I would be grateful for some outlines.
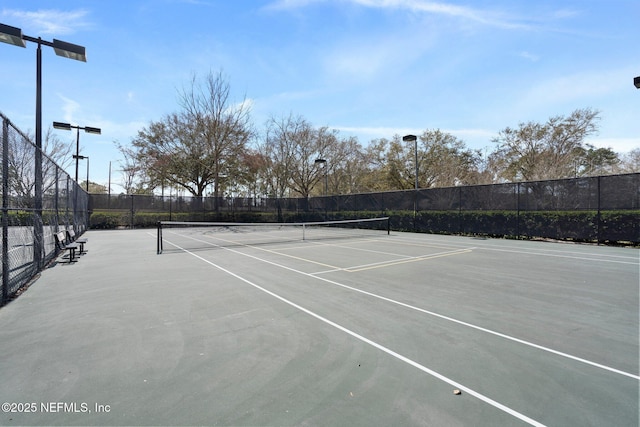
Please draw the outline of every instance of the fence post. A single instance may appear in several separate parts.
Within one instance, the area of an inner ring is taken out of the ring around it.
[[[463,233],[463,226],[462,205],[462,186],[458,186],[458,199],[459,204],[458,215],[458,229],[459,227],[458,233],[461,234]]]
[[[517,182],[515,189],[516,189],[516,212],[517,210],[516,217],[516,235],[517,239],[521,239],[520,226],[520,182]]]
[[[2,140],[2,223],[2,292],[0,302],[0,306],[4,304],[8,299],[9,271],[10,271],[8,253],[8,204],[9,190],[8,179],[9,175],[8,156],[8,119],[3,117],[3,122],[2,131],[3,135]]]
[[[70,192],[69,185],[70,178],[68,174],[66,176],[66,191],[65,212],[65,227],[69,226],[68,220],[70,215],[69,211],[69,207],[71,204],[71,199],[70,201],[71,196]]]
[[[134,227],[134,194],[130,195],[131,199],[131,212],[130,210],[131,215],[130,216],[131,220],[130,225],[130,229],[133,229]]]
[[[600,174],[597,178],[597,228],[596,232],[597,242],[599,246],[601,242],[601,177]]]
[[[54,199],[55,219],[55,232],[59,232],[59,169],[57,165],[58,164],[54,165],[55,171],[55,188]]]

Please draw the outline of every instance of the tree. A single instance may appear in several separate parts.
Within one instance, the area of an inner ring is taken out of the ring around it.
[[[145,179],[144,175],[145,169],[140,160],[137,152],[129,147],[122,146],[119,142],[115,141],[114,143],[123,156],[124,160],[119,163],[122,171],[122,186],[125,190],[125,194],[137,194],[136,190],[143,186]]]
[[[264,178],[268,165],[268,159],[257,149],[248,149],[242,153],[239,161],[238,180],[236,184],[246,189],[246,196],[256,198],[260,194],[266,194],[267,192]]]
[[[601,175],[609,173],[613,173],[620,161],[618,154],[614,152],[611,148],[596,148],[588,143],[586,147],[580,150],[575,162],[576,166],[575,176],[586,176]]]
[[[619,171],[623,173],[636,173],[640,172],[640,148],[635,148],[637,149],[632,150],[624,155],[619,165]]]
[[[467,149],[464,142],[451,134],[437,130],[425,130],[419,139],[420,143],[418,152],[419,178],[419,186],[423,188],[442,187],[468,184],[472,181],[481,157],[479,151]]]
[[[289,189],[297,193],[302,197],[307,198],[315,184],[324,177],[324,172],[315,164],[315,160],[326,157],[330,146],[337,144],[336,131],[331,131],[326,127],[315,129],[301,116],[290,115],[279,119],[273,117],[268,120],[263,153],[269,160],[267,167],[270,193],[276,197],[284,197],[285,193]],[[329,164],[328,168],[332,168],[330,161]]]
[[[392,141],[382,140],[379,141],[386,155],[385,161],[387,172],[387,180],[391,188],[396,189],[409,189],[414,188],[415,182],[415,152],[414,142],[403,142],[398,135],[395,135]]]
[[[575,175],[575,166],[585,149],[584,139],[598,131],[599,112],[591,109],[577,109],[567,117],[563,116],[552,117],[544,124],[534,122],[522,123],[515,129],[508,127],[501,131],[493,140],[498,146],[495,155],[503,166],[502,177],[510,181],[521,180],[528,181],[569,177]]]
[[[348,194],[371,191],[369,185],[370,182],[368,177],[372,172],[366,152],[355,137],[351,137],[344,139],[337,139],[336,143],[327,147],[327,157],[330,161],[328,173],[328,188],[329,194]]]
[[[298,135],[298,142],[295,146],[294,153],[292,175],[292,190],[298,193],[304,198],[308,198],[312,190],[317,183],[322,180],[326,173],[327,177],[336,166],[334,160],[329,155],[332,151],[336,153],[337,137],[337,130],[330,130],[326,127],[315,129],[306,124]],[[320,170],[316,161],[320,159],[326,160],[323,167],[327,169]]]
[[[224,184],[230,182],[238,182],[239,160],[253,134],[249,118],[249,105],[245,100],[239,104],[232,104],[230,98],[230,86],[221,73],[209,73],[202,83],[194,75],[189,87],[182,90],[179,95],[181,111],[167,115],[160,121],[151,123],[148,127],[142,130],[132,142],[136,155],[136,159],[142,166],[151,187],[157,187],[163,183],[184,189],[198,198],[204,196],[206,188],[213,184],[216,198],[216,206]]]
[[[35,188],[35,145],[31,142],[34,138],[29,134],[24,134],[17,132],[9,132],[9,185],[17,200],[21,200],[21,204],[27,208],[34,206]],[[61,179],[63,172],[71,163],[72,144],[64,144],[53,132],[49,127],[44,137],[42,150],[44,154],[42,166],[43,183],[42,188],[44,194],[55,192],[56,181]]]
[[[261,155],[267,160],[264,171],[264,177],[266,194],[272,197],[279,198],[284,197],[291,184],[291,171],[293,167],[294,160],[294,147],[296,143],[296,134],[300,131],[303,126],[303,119],[289,114],[289,117],[278,119],[272,117],[267,121],[264,142],[260,148]]]
[[[467,149],[463,141],[448,133],[437,130],[425,130],[418,138],[417,144],[412,141],[401,141],[400,137],[396,135],[392,141],[385,143],[389,145],[386,151],[387,176],[392,188],[407,189],[414,188],[416,173],[416,156],[417,158],[418,188],[427,188],[451,186],[469,183],[473,178],[480,156],[479,152]],[[418,150],[416,155],[416,145]]]
[[[390,141],[384,138],[372,140],[364,150],[362,157],[362,168],[367,171],[363,175],[361,181],[361,191],[370,192],[390,190],[399,188],[391,185],[389,181],[390,169],[387,159],[387,152]]]
[[[106,185],[102,185],[89,180],[89,182],[88,193],[93,194],[106,194],[108,193]],[[79,184],[81,188],[85,189],[86,191],[87,185],[87,181],[85,180]]]

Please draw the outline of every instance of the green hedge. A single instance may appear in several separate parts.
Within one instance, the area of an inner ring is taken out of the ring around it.
[[[152,212],[135,212],[132,217],[130,210],[113,211],[95,211],[91,216],[90,227],[96,229],[112,229],[132,226],[136,228],[155,227],[158,221],[211,221],[234,222],[304,222],[328,220],[337,220],[389,216],[392,230],[444,234],[480,235],[498,237],[550,238],[554,239],[590,242],[598,241],[611,243],[628,242],[640,244],[640,210],[618,211],[601,211],[599,221],[597,211],[421,211],[414,215],[414,211],[394,211],[376,212],[372,211],[308,212],[282,212],[280,216],[272,212],[174,213]]]
[[[327,216],[322,212],[282,212],[280,216],[273,212],[221,212],[217,214],[213,212],[205,213],[201,212],[193,213],[179,213],[151,212],[136,212],[132,215],[130,210],[95,210],[90,217],[90,228],[96,229],[137,228],[144,228],[155,227],[158,221],[188,221],[227,222],[307,222],[329,220],[341,220],[346,219],[369,218],[380,216],[380,213],[368,212],[330,212]]]
[[[7,216],[9,226],[28,226],[34,224],[34,211],[14,210],[9,210]],[[55,225],[57,220],[61,223],[65,220],[65,214],[61,213],[57,215],[55,211],[42,210],[42,217],[43,225]]]
[[[630,242],[634,244],[640,243],[640,211],[630,210],[628,211],[601,211],[598,222],[598,211],[436,211],[421,211],[414,216],[413,211],[400,211],[391,213],[391,228],[400,231],[410,231],[443,234],[461,234],[503,237],[549,238],[561,240],[614,243]]]

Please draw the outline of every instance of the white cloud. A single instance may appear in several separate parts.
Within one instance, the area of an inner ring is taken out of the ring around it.
[[[386,9],[395,9],[460,18],[470,21],[486,25],[514,29],[529,29],[534,28],[523,19],[498,11],[485,10],[462,6],[450,3],[425,0],[277,0],[268,6],[268,8],[286,10],[301,8],[314,3],[327,2],[332,1],[338,3],[349,3],[369,8]]]
[[[85,19],[88,14],[86,10],[81,9],[69,11],[55,10],[54,9],[46,10],[29,11],[12,9],[3,9],[0,14],[4,19],[7,18],[14,22],[10,25],[22,28],[24,32],[28,33],[32,32],[37,33],[31,36],[54,35],[58,36],[68,34],[72,34],[76,32],[80,29],[89,27],[91,24]]]
[[[321,53],[323,68],[329,79],[332,87],[340,83],[340,78],[345,78],[348,85],[367,83],[387,72],[397,73],[413,64],[434,46],[437,38],[430,29],[417,29],[411,33],[411,37],[407,37],[407,29],[398,29],[381,34],[371,34],[349,40],[343,40]]]
[[[585,142],[594,146],[597,148],[610,148],[614,151],[618,153],[626,153],[631,151],[631,150],[640,148],[640,137],[636,138],[594,138],[586,140]]]
[[[332,52],[328,53],[324,59],[324,69],[331,75],[336,75],[349,76],[361,81],[365,80],[377,74],[379,70],[393,64],[399,63],[395,59],[400,53],[401,49],[393,43],[388,42],[373,43],[369,42],[362,45],[355,43],[348,46],[340,45]],[[370,48],[371,45],[376,45],[375,49]]]
[[[270,4],[266,6],[267,9],[282,10],[295,9],[303,7],[313,3],[316,3],[325,1],[327,0],[276,0]]]
[[[58,97],[62,100],[63,104],[62,108],[63,112],[63,119],[65,122],[74,124],[75,122],[74,118],[79,110],[81,105],[77,102],[58,93]]]
[[[529,52],[527,51],[523,51],[518,54],[521,58],[523,58],[532,62],[536,62],[540,60],[540,56]]]
[[[245,98],[245,99],[241,101],[236,103],[229,108],[230,112],[247,111],[251,111],[255,105],[255,101],[251,98]]]

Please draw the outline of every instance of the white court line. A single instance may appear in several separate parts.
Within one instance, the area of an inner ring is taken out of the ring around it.
[[[264,259],[229,248],[225,247],[221,247],[222,249],[278,267],[309,277],[366,295],[410,309],[461,325],[531,347],[598,368],[622,375],[633,379],[640,380],[640,376],[598,363],[527,341],[476,325],[431,311],[424,309],[386,297],[343,284],[312,273],[308,273]],[[215,244],[184,235],[190,239],[211,245],[220,246]],[[246,246],[255,249],[261,249],[251,246]]]
[[[638,256],[613,255],[571,251],[566,251],[550,249],[540,249],[536,248],[522,249],[511,248],[507,249],[494,247],[478,243],[475,247],[486,250],[491,251],[514,253],[562,258],[566,258],[602,262],[619,263],[637,265],[640,261],[640,251],[638,251]],[[398,242],[403,245],[423,246],[423,244],[415,242],[413,240],[398,238],[400,239],[390,241],[390,243],[394,243]],[[462,242],[457,243],[453,243],[447,246],[457,246],[468,247]],[[617,258],[620,260],[612,259],[604,259],[607,258]],[[534,243],[541,243],[539,242],[531,242]],[[442,246],[446,245],[443,242]]]
[[[588,256],[577,256],[548,253],[544,253],[533,251],[527,251],[492,248],[479,246],[479,249],[502,252],[515,253],[550,257],[555,258],[564,258],[582,260],[590,261],[594,262],[615,263],[623,264],[638,265],[640,260],[640,256],[638,257],[638,261],[626,261],[610,259],[596,258],[599,255],[591,254],[587,254]],[[633,257],[628,257],[608,255],[603,255],[601,256],[615,257],[633,260]],[[575,253],[574,251],[569,253]]]
[[[424,261],[442,257],[467,253],[471,252],[474,248],[470,248],[468,249],[459,249],[457,250],[417,256],[405,256],[401,258],[353,266],[336,268],[331,270],[320,271],[309,274],[317,275],[340,271],[344,271],[349,273],[353,273],[378,268],[382,268],[413,262]]]
[[[281,301],[325,323],[352,336],[353,337],[398,359],[442,381],[447,383],[484,402],[502,411],[531,425],[536,426],[545,427],[543,424],[488,397],[449,378],[421,364],[355,332],[316,313],[256,284],[245,278],[179,246],[170,242],[166,242],[208,264]]]

